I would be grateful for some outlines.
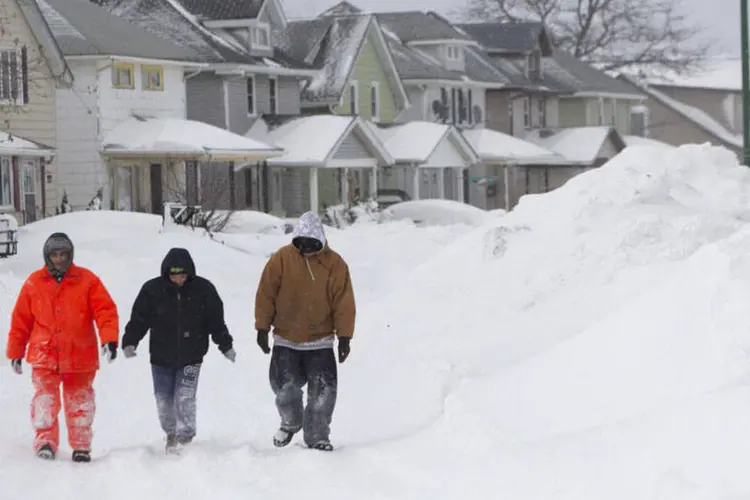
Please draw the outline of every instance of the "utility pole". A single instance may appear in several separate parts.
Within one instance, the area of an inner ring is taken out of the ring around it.
[[[749,51],[750,37],[748,31],[748,0],[740,0],[741,43],[742,73],[742,102],[743,148],[743,164],[750,167],[750,59],[750,49]]]

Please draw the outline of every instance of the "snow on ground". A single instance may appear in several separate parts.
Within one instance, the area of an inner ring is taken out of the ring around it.
[[[383,219],[400,220],[409,220],[421,225],[439,225],[444,226],[457,225],[481,226],[496,215],[467,204],[450,200],[429,199],[401,202],[390,206],[382,212]]]
[[[487,219],[484,225],[417,227],[408,221],[357,224],[345,230],[329,230],[331,245],[350,260],[360,311],[351,358],[340,368],[341,382],[332,438],[339,450],[327,455],[299,448],[273,449],[269,439],[277,423],[266,373],[268,361],[253,344],[252,300],[259,273],[269,252],[290,237],[282,234],[227,234],[225,245],[185,230],[160,233],[158,217],[103,212],[60,216],[21,229],[21,256],[0,262],[0,305],[4,322],[25,274],[41,263],[40,244],[51,230],[67,229],[78,245],[77,260],[102,274],[126,317],[140,283],[158,271],[158,262],[169,246],[184,245],[194,253],[199,271],[214,281],[222,294],[240,356],[233,366],[212,350],[206,360],[199,393],[199,437],[190,453],[176,460],[163,459],[145,350],[135,359],[104,366],[97,380],[96,463],[76,467],[65,458],[57,463],[40,463],[29,455],[28,399],[32,393],[27,374],[16,378],[5,364],[0,369],[0,487],[1,497],[107,499],[273,498],[350,499],[492,498],[578,500],[736,500],[750,496],[746,464],[750,462],[750,314],[750,173],[726,150],[701,145],[671,149],[632,146],[602,168],[580,175],[552,193],[525,197],[512,213]]]

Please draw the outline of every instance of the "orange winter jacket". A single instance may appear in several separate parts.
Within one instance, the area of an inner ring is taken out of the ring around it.
[[[98,277],[87,269],[72,264],[59,284],[45,267],[31,274],[23,286],[14,307],[6,352],[8,359],[22,359],[28,345],[27,361],[31,366],[53,369],[63,373],[95,371],[99,368],[99,345],[119,341],[119,320],[116,306],[108,292]],[[97,342],[94,321],[99,331],[100,342]]]

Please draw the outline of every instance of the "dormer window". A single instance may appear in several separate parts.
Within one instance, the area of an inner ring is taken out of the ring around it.
[[[450,61],[456,61],[460,60],[461,53],[459,47],[451,45],[450,45],[446,47],[446,59]]]
[[[541,50],[537,49],[527,56],[527,69],[528,77],[533,80],[538,80],[542,78],[542,57]]]
[[[270,29],[269,25],[261,23],[257,25],[250,28],[250,34],[251,44],[253,48],[264,49],[270,49]]]

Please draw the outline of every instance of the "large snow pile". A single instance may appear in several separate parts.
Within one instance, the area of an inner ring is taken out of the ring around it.
[[[580,500],[732,500],[750,497],[750,429],[750,313],[750,174],[726,149],[687,145],[676,149],[630,147],[605,166],[578,176],[550,194],[525,197],[515,210],[475,228],[465,225],[419,228],[406,221],[361,225],[330,233],[331,244],[349,260],[359,299],[357,331],[350,360],[340,367],[340,390],[332,437],[339,450],[323,455],[294,446],[276,451],[269,441],[277,421],[267,380],[267,359],[256,349],[252,327],[253,292],[266,255],[289,235],[231,235],[242,252],[191,233],[159,233],[153,217],[118,215],[72,214],[21,229],[22,255],[0,263],[1,305],[5,321],[24,274],[39,265],[41,240],[53,229],[68,229],[78,244],[79,262],[103,274],[126,317],[140,282],[157,271],[159,259],[170,245],[187,246],[195,254],[199,271],[214,280],[224,297],[230,328],[237,338],[238,362],[232,366],[212,350],[205,363],[199,394],[199,437],[190,453],[174,461],[163,459],[146,355],[104,367],[97,380],[96,462],[79,468],[64,460],[50,465],[31,458],[28,416],[29,380],[0,367],[0,492],[3,498],[119,499],[262,498],[350,499],[485,498]]]

